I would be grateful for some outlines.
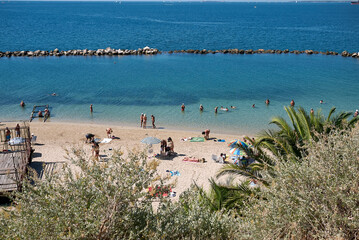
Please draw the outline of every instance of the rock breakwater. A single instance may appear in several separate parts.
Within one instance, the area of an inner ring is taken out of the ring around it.
[[[310,55],[314,54],[331,55],[340,55],[346,57],[359,58],[359,52],[355,52],[351,53],[347,51],[340,52],[329,51],[301,50],[294,50],[284,49],[286,50],[259,49],[255,50],[251,49],[246,50],[242,49],[234,49],[212,50],[208,50],[204,49],[200,50],[191,49],[185,50],[181,50],[161,51],[157,49],[146,46],[146,47],[135,50],[123,49],[115,49],[108,47],[105,49],[90,50],[86,49],[67,50],[67,51],[56,49],[49,51],[42,50],[30,51],[6,51],[4,52],[0,51],[0,58],[5,57],[35,57],[54,56],[58,57],[65,56],[107,56],[130,55],[153,55],[165,53],[170,54],[186,53],[189,54],[254,54],[305,54]]]

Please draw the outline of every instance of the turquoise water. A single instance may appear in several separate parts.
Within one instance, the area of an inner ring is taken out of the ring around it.
[[[69,121],[120,124],[132,126],[138,126],[140,113],[156,115],[156,125],[165,128],[196,130],[210,129],[215,132],[232,133],[256,133],[267,126],[272,116],[284,114],[283,106],[288,105],[292,98],[304,108],[322,108],[325,113],[334,105],[340,110],[354,111],[359,108],[357,98],[359,63],[357,59],[318,55],[208,55],[165,54],[154,56],[94,57],[82,57],[0,58],[0,121],[28,119],[34,104],[50,104],[52,111],[52,121]],[[136,49],[147,45],[162,50],[187,49],[223,49],[227,48],[260,49],[305,49],[359,52],[359,43],[357,35],[359,31],[358,8],[347,3],[313,4],[275,3],[163,3],[65,2],[0,2],[0,51],[12,50],[93,49],[109,47]],[[214,106],[238,107],[228,112],[219,111],[215,116]],[[24,110],[18,106],[22,99],[28,104]],[[186,103],[186,112],[182,113],[179,106]],[[94,113],[90,115],[89,104],[94,104]],[[267,108],[264,102],[268,97],[272,102]],[[204,104],[204,113],[199,112],[199,104]],[[318,104],[322,98],[326,104]],[[50,96],[55,91],[59,96]]]
[[[235,133],[255,133],[259,129],[266,128],[271,116],[282,115],[284,106],[294,99],[296,104],[308,108],[322,108],[326,111],[334,106],[341,110],[354,110],[358,107],[358,94],[359,84],[358,80],[359,60],[339,56],[305,55],[190,55],[166,55],[152,56],[98,57],[34,58],[13,58],[0,61],[0,70],[2,74],[1,105],[1,120],[27,119],[34,104],[50,104],[54,121],[114,122],[133,126],[138,125],[139,113],[155,114],[158,127],[198,130],[208,128],[218,132]],[[213,113],[215,106],[232,106],[238,107],[228,112],[219,111],[217,115]],[[24,110],[18,106],[22,99],[28,104]],[[186,106],[185,114],[180,111],[180,106],[184,102]],[[265,106],[264,102],[268,97],[271,101],[270,107]],[[94,103],[94,113],[90,115],[89,106]],[[203,114],[198,110],[201,103],[205,108]],[[50,96],[51,92],[56,92],[58,96]],[[318,104],[322,98],[326,104]],[[252,109],[252,104],[256,104],[256,108]]]

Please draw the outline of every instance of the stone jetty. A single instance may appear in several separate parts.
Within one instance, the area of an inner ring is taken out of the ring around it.
[[[153,55],[165,53],[168,54],[177,54],[181,53],[194,54],[305,54],[310,55],[314,54],[331,55],[340,55],[346,57],[359,58],[359,52],[355,52],[351,53],[347,51],[344,51],[340,53],[332,51],[328,51],[302,50],[294,50],[284,49],[286,50],[259,49],[255,50],[251,49],[243,50],[245,49],[234,49],[212,50],[201,49],[201,50],[190,49],[186,50],[181,50],[161,51],[157,49],[146,46],[146,47],[135,50],[123,49],[115,49],[108,47],[105,49],[90,50],[86,49],[80,50],[81,49],[73,50],[62,50],[56,49],[49,51],[42,50],[30,51],[6,51],[4,52],[0,51],[0,58],[5,57],[37,57],[54,56],[58,57],[65,56],[110,56],[133,55]]]

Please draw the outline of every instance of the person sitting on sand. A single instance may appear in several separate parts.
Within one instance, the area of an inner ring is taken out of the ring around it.
[[[24,107],[25,105],[24,101],[21,101],[20,104],[21,107]]]
[[[164,155],[166,151],[167,143],[165,139],[163,139],[162,141],[161,139],[160,151],[160,155]]]
[[[146,114],[144,114],[143,117],[143,128],[145,129],[146,128],[147,118]]]
[[[38,115],[38,117],[43,117],[43,114],[41,110],[39,110]]]
[[[16,137],[20,137],[20,126],[18,123],[15,128],[16,136]]]
[[[270,104],[270,100],[268,99],[266,99],[265,104],[268,105]]]
[[[292,99],[290,103],[290,106],[294,107],[295,105],[295,103],[293,99]]]
[[[171,137],[170,136],[167,140],[168,144],[166,150],[167,153],[168,151],[168,156],[169,154],[174,152],[174,145],[173,141]]]
[[[88,133],[85,135],[86,139],[85,143],[89,143],[94,141],[94,137],[95,135],[91,133]]]
[[[113,131],[111,128],[107,128],[106,131],[108,139],[109,138],[113,137],[111,135]]]
[[[202,104],[201,103],[199,109],[201,112],[205,109],[204,108]]]
[[[183,102],[181,106],[181,111],[184,112],[185,108],[185,106]]]

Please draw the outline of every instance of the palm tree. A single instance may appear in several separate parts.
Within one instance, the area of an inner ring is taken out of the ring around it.
[[[248,157],[255,160],[248,164],[239,166],[234,164],[224,165],[217,174],[217,178],[225,175],[236,176],[240,176],[253,179],[265,186],[271,185],[266,179],[265,175],[275,176],[275,162],[280,159],[295,161],[299,161],[306,153],[306,145],[318,140],[317,134],[327,134],[334,129],[343,129],[352,128],[358,122],[359,118],[355,117],[350,120],[347,119],[353,114],[349,112],[344,112],[334,115],[336,108],[332,108],[326,118],[319,109],[316,114],[312,113],[309,114],[300,106],[297,111],[292,107],[284,107],[285,110],[290,120],[289,124],[283,117],[274,117],[270,123],[275,125],[280,129],[276,130],[268,130],[263,132],[255,141],[247,137],[246,139],[250,142],[253,148],[242,147],[239,143],[238,147],[245,151]]]

